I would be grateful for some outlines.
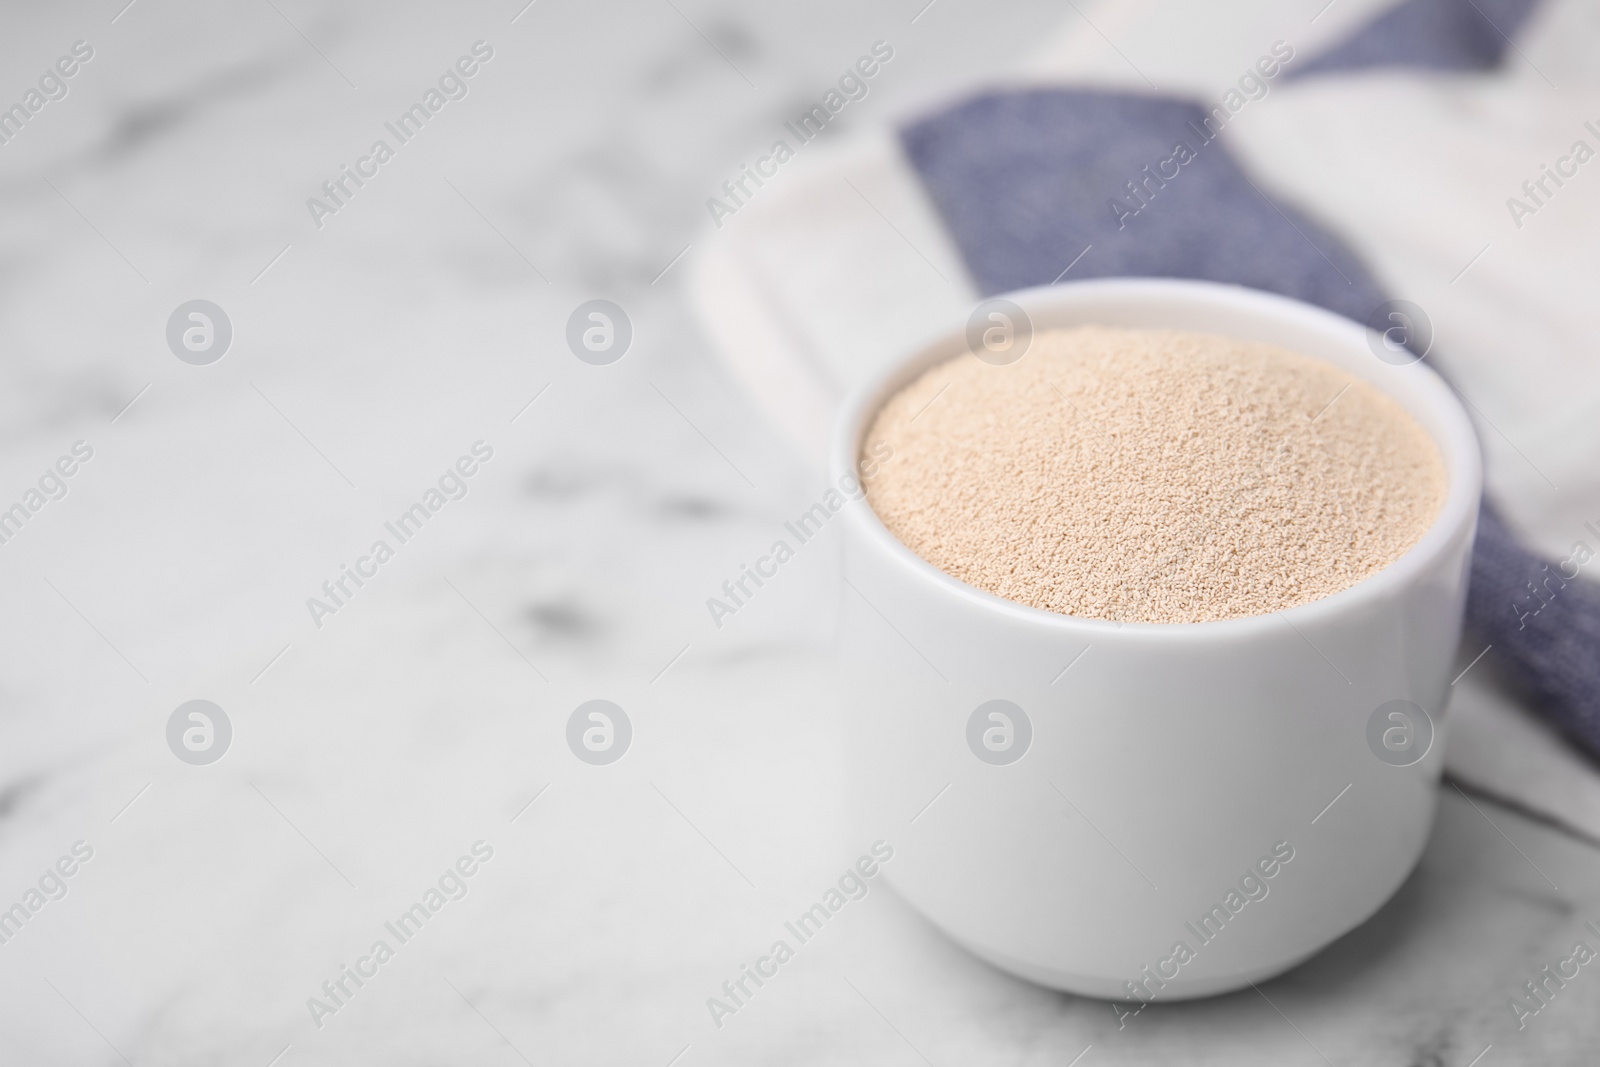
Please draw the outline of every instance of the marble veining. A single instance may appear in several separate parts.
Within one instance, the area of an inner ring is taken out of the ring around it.
[[[1369,923],[1261,989],[1132,1016],[1007,978],[950,944],[881,885],[839,918],[746,1010],[716,1027],[705,1001],[866,846],[847,830],[839,752],[849,741],[828,648],[832,549],[821,538],[748,613],[715,630],[702,604],[818,487],[709,351],[685,307],[679,251],[713,239],[703,199],[839,66],[880,36],[897,42],[896,79],[859,106],[861,123],[955,80],[1004,70],[1007,56],[1063,16],[1042,1],[999,13],[885,4],[772,9],[680,4],[347,4],[328,14],[293,2],[229,10],[142,3],[7,11],[6,71],[31,71],[82,37],[99,51],[64,98],[1,152],[0,497],[10,497],[73,440],[92,441],[97,460],[0,553],[6,656],[0,658],[0,909],[22,899],[78,841],[94,854],[0,949],[0,1062],[23,1064],[851,1063],[1592,1064],[1600,973],[1585,967],[1520,1028],[1508,1002],[1600,919],[1600,856],[1590,845],[1448,786],[1422,867]],[[500,50],[467,99],[323,230],[307,221],[303,200],[417,84],[479,37]],[[496,460],[340,613],[317,627],[303,602],[470,441],[492,442]],[[624,304],[638,331],[629,357],[607,369],[578,364],[561,340],[570,308],[598,294]],[[233,316],[236,348],[209,369],[178,364],[161,336],[172,307],[202,295]],[[637,747],[608,769],[575,761],[562,736],[571,708],[599,696],[629,709]],[[226,758],[203,768],[175,760],[163,733],[174,706],[198,696],[226,708],[235,734]],[[360,964],[391,923],[480,842],[493,852],[449,903],[380,964]],[[376,968],[327,1015],[306,1006],[357,964]]]

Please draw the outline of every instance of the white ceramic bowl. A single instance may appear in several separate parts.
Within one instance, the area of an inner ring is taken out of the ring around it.
[[[991,596],[926,563],[890,534],[864,500],[843,508],[846,587],[843,633],[854,810],[897,850],[884,865],[895,889],[949,936],[1002,969],[1055,988],[1112,999],[1175,999],[1225,992],[1289,969],[1372,915],[1411,872],[1429,835],[1442,761],[1443,713],[1462,615],[1482,477],[1477,439],[1456,398],[1424,363],[1400,366],[1376,358],[1365,327],[1310,305],[1241,287],[1158,279],[1108,279],[1007,293],[1039,329],[1094,324],[1178,328],[1271,342],[1341,367],[1397,400],[1432,436],[1448,466],[1448,496],[1435,523],[1416,546],[1385,570],[1335,595],[1273,615],[1194,624],[1128,624],[1073,618]],[[872,416],[890,395],[931,365],[966,351],[964,322],[914,350],[845,407],[830,449],[834,472],[855,470]],[[980,704],[1003,699],[1022,709],[1032,738],[1021,723],[977,715],[994,746],[1025,750],[1015,762],[997,765],[976,755],[985,747],[968,736]],[[1420,706],[1425,715],[1391,716],[1395,700]]]

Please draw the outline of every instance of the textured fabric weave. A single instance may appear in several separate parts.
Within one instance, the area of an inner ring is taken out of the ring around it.
[[[1491,70],[1501,65],[1511,44],[1510,37],[1519,30],[1538,5],[1537,0],[1407,0],[1372,21],[1336,47],[1288,73],[1291,79],[1341,71],[1382,67],[1404,67],[1451,71]]]

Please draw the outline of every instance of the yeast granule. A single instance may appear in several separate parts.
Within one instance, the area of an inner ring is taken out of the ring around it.
[[[1080,617],[1131,622],[1198,622],[1272,613],[1336,593],[1381,570],[1416,544],[1438,514],[1446,494],[1445,464],[1430,437],[1396,401],[1332,365],[1271,345],[1179,331],[1088,327],[1039,332],[1020,362],[996,367],[967,354],[932,367],[886,402],[865,439],[890,443],[896,458],[869,483],[868,500],[891,532],[922,558],[976,588],[1034,607]]]

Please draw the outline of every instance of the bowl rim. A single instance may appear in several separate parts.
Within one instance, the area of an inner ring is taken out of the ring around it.
[[[1412,375],[1399,392],[1373,374],[1340,368],[1379,389],[1406,409],[1435,443],[1446,466],[1446,497],[1429,528],[1409,550],[1374,574],[1325,597],[1270,613],[1196,622],[1124,622],[1067,615],[1005,598],[973,586],[920,557],[888,530],[863,493],[842,516],[869,545],[917,583],[983,611],[1086,639],[1120,632],[1157,640],[1182,635],[1227,637],[1246,636],[1282,621],[1312,627],[1387,598],[1432,571],[1462,536],[1473,537],[1482,489],[1482,463],[1479,441],[1467,413],[1445,380],[1422,359],[1399,366],[1381,362],[1369,351],[1375,365]],[[979,300],[1007,299],[1021,306],[1041,330],[1038,318],[1119,297],[1217,306],[1242,315],[1319,330],[1333,343],[1372,345],[1378,336],[1373,330],[1331,311],[1286,296],[1237,285],[1177,278],[1109,277],[1012,290]],[[930,367],[965,352],[965,321],[935,328],[851,392],[836,417],[828,448],[829,474],[856,474],[861,446],[870,423],[888,397]],[[1416,413],[1417,405],[1427,408],[1426,421]]]

